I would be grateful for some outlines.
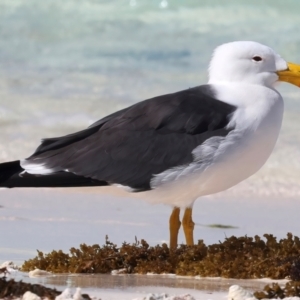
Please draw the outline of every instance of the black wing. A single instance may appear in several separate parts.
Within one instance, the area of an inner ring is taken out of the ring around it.
[[[32,156],[23,161],[22,166],[25,170],[27,166],[35,164],[42,165],[53,172],[67,171],[79,175],[107,182],[111,184],[120,184],[132,187],[137,190],[145,190],[150,189],[150,181],[153,176],[173,167],[190,163],[193,161],[192,151],[210,137],[217,136],[226,136],[232,129],[226,127],[230,120],[230,116],[237,108],[214,98],[214,92],[211,86],[205,85],[178,92],[157,97],[143,101],[100,120],[85,130],[63,137],[51,139],[45,139]]]

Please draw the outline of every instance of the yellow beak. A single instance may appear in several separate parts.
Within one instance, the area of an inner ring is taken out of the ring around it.
[[[284,81],[295,85],[299,87],[300,87],[300,65],[297,65],[292,63],[288,63],[288,69],[282,71],[278,71],[277,74],[279,77],[278,81]]]

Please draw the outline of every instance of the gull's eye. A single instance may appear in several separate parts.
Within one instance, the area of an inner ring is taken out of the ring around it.
[[[252,60],[258,62],[263,60],[262,57],[256,55],[256,56],[253,57]]]

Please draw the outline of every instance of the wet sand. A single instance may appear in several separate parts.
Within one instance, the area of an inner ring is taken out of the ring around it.
[[[83,275],[85,274],[64,274],[44,276],[30,278],[27,273],[18,272],[9,276],[17,281],[21,280],[26,283],[37,284],[41,284],[45,286],[59,290],[64,290],[67,286],[73,294],[77,287],[81,287],[83,293],[87,293],[92,297],[101,297],[101,299],[144,299],[145,296],[152,293],[159,294],[166,293],[169,295],[180,295],[189,294],[198,299],[224,299],[228,293],[230,286],[234,285],[238,285],[251,292],[262,290],[265,285],[272,281],[268,279],[252,280],[244,280],[217,278],[178,277],[173,275],[117,275],[115,276],[107,274]],[[284,285],[287,280],[282,280],[278,282]],[[162,299],[157,296],[152,299]],[[244,300],[240,296],[239,300]]]
[[[142,238],[152,245],[168,241],[168,221],[171,208],[164,205],[152,205],[139,199],[124,197],[124,193],[117,189],[112,193],[105,189],[94,188],[92,189],[66,189],[62,190],[48,189],[0,189],[0,235],[1,239],[0,250],[0,261],[12,260],[16,263],[21,263],[26,259],[34,257],[37,249],[46,252],[61,249],[65,251],[82,243],[91,244],[104,244],[106,234],[111,241],[119,245],[125,241],[130,243]],[[268,197],[254,199],[240,196],[235,196],[229,191],[218,195],[203,198],[196,201],[194,208],[195,234],[195,239],[203,239],[206,244],[216,243],[231,235],[240,236],[246,235],[251,236],[270,233],[279,238],[285,237],[288,231],[299,236],[299,221],[300,199],[289,198],[285,199]],[[238,228],[216,228],[206,227],[210,224],[218,224],[234,226]],[[184,242],[183,232],[180,232],[179,242]]]

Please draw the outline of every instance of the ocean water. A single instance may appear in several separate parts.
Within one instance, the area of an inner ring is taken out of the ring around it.
[[[205,83],[207,79],[206,71],[212,50],[219,44],[236,40],[253,40],[269,45],[282,55],[286,60],[300,63],[300,49],[299,20],[300,2],[293,0],[278,1],[212,0],[86,0],[82,1],[70,0],[0,0],[0,162],[27,157],[38,145],[41,138],[64,135],[84,128],[93,122],[109,113],[144,99]],[[273,155],[262,170],[247,181],[232,189],[232,193],[243,196],[300,197],[300,89],[287,84],[281,84],[278,88],[285,98],[286,111],[281,135]]]

